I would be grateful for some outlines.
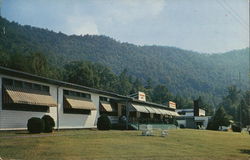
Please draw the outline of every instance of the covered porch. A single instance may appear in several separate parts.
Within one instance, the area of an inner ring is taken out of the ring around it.
[[[173,110],[169,110],[166,108],[161,108],[143,104],[139,104],[131,103],[129,105],[129,114],[128,119],[129,123],[133,123],[133,124],[137,123],[144,124],[173,124],[174,122],[174,118],[179,115],[174,111]]]

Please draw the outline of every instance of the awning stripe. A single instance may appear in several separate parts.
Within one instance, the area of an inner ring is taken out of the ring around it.
[[[173,117],[174,116],[178,116],[180,115],[176,112],[171,111]]]
[[[92,101],[89,99],[87,99],[79,97],[65,95],[65,97],[64,95],[65,99],[68,103],[70,108],[77,109],[95,110],[96,110],[96,108]]]
[[[100,101],[100,104],[106,112],[115,112],[116,111],[111,105],[109,102]]]
[[[18,104],[22,104],[37,105],[42,106],[57,107],[57,105],[55,101],[52,96],[45,92],[40,91],[36,91],[22,88],[17,88],[10,86],[4,86],[6,93],[12,101],[4,102],[9,104],[13,103]]]
[[[156,112],[156,114],[163,114],[161,111],[161,109],[157,108],[153,108]]]
[[[160,109],[163,114],[163,115],[167,115],[168,113],[168,111],[164,109]]]
[[[144,106],[135,104],[131,104],[131,108],[130,111],[135,111],[145,113],[149,113],[149,112]]]
[[[153,114],[157,112],[153,109],[152,108],[152,107],[145,106],[145,107],[148,111],[149,113],[153,113]]]

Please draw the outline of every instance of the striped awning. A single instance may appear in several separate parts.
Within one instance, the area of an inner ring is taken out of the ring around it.
[[[174,116],[178,116],[180,115],[176,112],[172,111],[167,111],[167,114],[165,115]]]
[[[180,116],[177,112],[171,111],[172,116]]]
[[[163,115],[168,115],[168,111],[164,109],[160,109]]]
[[[22,88],[17,88],[10,86],[4,86],[5,90],[6,93],[8,97],[5,103],[9,104],[13,103],[14,104],[20,104],[37,105],[42,106],[57,107],[57,104],[51,95],[48,93],[40,91],[36,91]]]
[[[100,104],[106,112],[115,112],[116,111],[111,105],[109,102],[101,101],[100,100]]]
[[[151,108],[156,111],[154,112],[157,114],[163,114],[159,108]]]
[[[156,109],[155,111],[152,107],[146,106],[145,107],[148,111],[150,113],[156,113]]]
[[[133,104],[131,104],[130,112],[131,111],[135,111],[145,113],[150,113],[143,105]]]
[[[176,112],[164,109],[158,108],[157,109],[157,110],[161,112],[162,115],[177,116],[178,116],[180,115]],[[153,108],[155,109],[157,108]]]
[[[68,104],[68,108],[77,109],[93,110],[96,110],[96,108],[92,101],[89,99],[87,99],[79,97],[65,95],[64,97],[65,97],[66,102],[68,102],[69,106]]]

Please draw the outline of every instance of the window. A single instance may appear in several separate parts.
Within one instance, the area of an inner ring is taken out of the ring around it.
[[[92,104],[91,97],[91,95],[86,93],[79,92],[66,90],[63,90],[64,95],[72,96],[72,98],[70,98],[64,97],[63,108],[63,112],[67,114],[84,114],[89,115],[91,114],[91,110],[89,109],[72,108],[72,103],[73,105],[77,105],[79,104],[79,100],[81,103],[81,101],[85,102],[86,101],[91,101]],[[73,102],[68,101],[74,99],[73,97],[76,97],[85,98],[86,100],[77,99],[77,101]],[[78,104],[76,104],[77,102]],[[87,103],[86,105],[88,105]]]
[[[69,95],[72,96],[76,96],[75,92],[71,91],[69,91]]]
[[[24,82],[24,88],[27,89],[32,89],[32,83]]]
[[[36,105],[36,106],[29,104],[23,104],[11,103],[7,103],[10,101],[10,97],[9,96],[4,89],[3,91],[2,89],[2,94],[3,98],[2,103],[2,109],[5,110],[10,110],[23,111],[40,112],[49,112],[49,108],[48,106],[44,106]]]
[[[67,95],[76,97],[80,97],[88,99],[91,99],[91,95],[86,93],[78,92],[74,91],[64,90],[64,95]]]
[[[67,113],[70,114],[85,114],[90,115],[91,114],[91,110],[79,109],[69,108],[65,108],[64,107],[63,112],[67,114]]]
[[[104,97],[100,96],[100,101],[103,101],[108,102],[110,100],[106,97]]]
[[[4,104],[3,106],[3,110],[8,110],[23,111],[38,112],[45,112],[49,113],[49,111],[50,111],[48,106],[38,106],[23,104]]]
[[[6,88],[2,90],[2,94],[3,98],[2,103],[2,108],[5,110],[11,110],[22,111],[41,112],[49,112],[50,108],[49,106],[34,105],[30,104],[13,103],[11,102],[10,104],[11,99],[7,93],[5,89],[9,87],[18,88],[32,91],[34,90],[37,91],[43,91],[47,93],[49,93],[49,86],[46,86],[38,84],[22,81],[5,78],[3,78],[3,82],[2,85],[5,86],[6,86]]]
[[[3,83],[4,85],[13,86],[14,85],[14,81],[10,79],[3,78]]]
[[[64,95],[69,95],[69,91],[67,90],[62,91],[64,92]]]
[[[35,84],[33,84],[33,89],[36,90],[41,91],[41,85]]]
[[[23,83],[20,81],[16,81],[15,79],[14,83],[14,87],[21,88],[23,88]]]
[[[18,88],[23,88],[37,91],[41,91],[49,93],[49,88],[50,90],[49,86],[42,85],[34,83],[27,82],[16,80],[9,79],[5,78],[3,78],[3,85],[10,86]]]
[[[118,104],[114,101],[111,100],[111,102],[109,98],[104,97],[100,97],[100,104],[99,102],[100,107],[99,112],[100,110],[100,115],[103,114],[107,114],[109,116],[118,116]],[[110,107],[112,108],[110,111]]]
[[[89,99],[91,99],[91,95],[90,94],[82,93],[81,92],[81,97]]]
[[[47,92],[49,92],[49,87],[47,86],[42,86],[42,91]]]

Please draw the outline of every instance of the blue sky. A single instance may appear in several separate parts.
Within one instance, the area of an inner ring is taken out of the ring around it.
[[[249,47],[249,0],[2,0],[2,16],[9,20],[24,24],[45,28],[58,32],[60,31],[69,35],[72,34],[80,35],[89,34],[106,35],[122,42],[127,42],[139,45],[158,45],[173,46],[185,49],[208,53],[214,53]]]

